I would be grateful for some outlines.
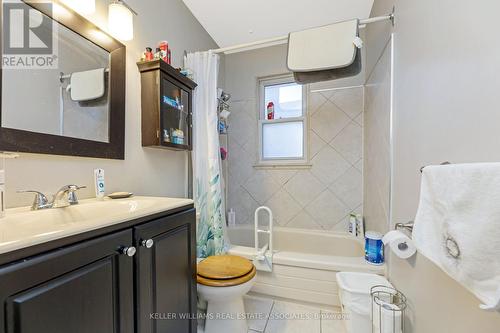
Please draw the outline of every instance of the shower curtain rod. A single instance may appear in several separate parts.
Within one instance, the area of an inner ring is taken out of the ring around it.
[[[212,50],[215,54],[224,53],[229,54],[252,50],[266,47],[271,46],[283,44],[287,43],[288,39],[288,35],[276,37],[248,43],[231,46]],[[389,20],[393,21],[394,17],[394,13],[392,13],[387,15],[359,20],[359,27],[362,28],[367,24],[382,21]]]

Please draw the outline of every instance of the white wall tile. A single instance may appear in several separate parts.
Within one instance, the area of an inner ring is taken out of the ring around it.
[[[244,101],[243,110],[251,119],[258,120],[259,118],[259,111],[258,106],[255,99],[249,99]]]
[[[257,170],[252,177],[247,180],[243,186],[250,194],[259,204],[263,204],[269,199],[280,189],[280,185],[264,170]]]
[[[272,170],[267,170],[267,173],[277,182],[282,186],[286,184],[298,171],[297,170],[285,169],[270,169]]]
[[[309,156],[311,159],[328,143],[323,140],[312,130],[310,130],[309,133]]]
[[[357,161],[354,165],[355,168],[362,173],[363,173],[363,165],[364,163],[362,157],[361,159]]]
[[[247,191],[241,186],[237,186],[236,188],[229,186],[229,192],[228,205],[227,209],[234,209],[236,214],[236,223],[238,224],[253,223],[253,216],[254,212],[259,205]]]
[[[363,120],[362,104],[358,101],[359,92],[351,93],[339,90],[330,90],[308,94],[308,110],[310,118],[309,141],[309,153],[312,169],[280,169],[258,170],[254,168],[258,155],[258,106],[254,98],[231,102],[230,128],[228,136],[229,147],[228,174],[228,208],[234,208],[237,213],[237,223],[253,223],[254,209],[263,204],[270,206],[275,216],[275,220],[278,225],[292,228],[323,229],[338,231],[346,231],[346,215],[362,204],[360,187],[363,160],[361,158],[362,145],[361,136]],[[321,84],[321,89],[327,89],[329,84]]]
[[[303,206],[305,206],[315,199],[327,186],[321,182],[308,170],[299,170],[296,174],[291,180],[289,180],[285,186],[286,191],[300,204]]]
[[[354,121],[360,125],[361,126],[365,125],[364,124],[364,112],[361,112],[355,119],[354,117]]]
[[[312,130],[321,137],[324,141],[329,142],[352,120],[344,112],[331,102],[326,102],[328,103],[323,104],[317,112],[312,115],[311,120],[311,126]]]
[[[346,159],[349,163],[353,164],[357,162],[362,156],[362,129],[360,125],[353,121],[344,128],[339,135],[334,138],[329,144]]]
[[[246,151],[238,145],[231,145],[228,152],[228,167],[230,175],[232,178],[230,184],[240,185],[245,183],[248,179],[254,175],[255,171],[253,167],[254,162]]]
[[[272,196],[265,204],[267,206],[272,210],[274,219],[277,224],[281,226],[284,226],[294,217],[302,210],[302,208],[299,203],[292,198],[284,189],[281,189]]]
[[[313,201],[306,207],[306,210],[315,220],[318,223],[326,230],[330,230],[333,226],[342,221],[349,212],[350,211],[348,207],[334,195],[329,189],[324,191]]]
[[[351,209],[355,209],[357,207],[362,203],[363,199],[362,179],[362,175],[356,168],[352,167],[347,171],[332,184],[329,188],[335,195]]]
[[[238,144],[243,145],[251,138],[256,136],[257,128],[257,119],[253,118],[243,111],[243,108],[237,110],[233,110],[230,116],[230,120],[228,129],[228,133],[231,135],[231,139],[236,141]]]
[[[327,102],[328,98],[327,98],[322,94],[320,92],[316,92],[314,93],[310,93],[308,96],[308,108],[307,112],[308,112],[310,116],[317,112],[324,103]]]
[[[352,119],[356,118],[363,110],[363,87],[359,87],[357,88],[336,90],[332,97],[329,99],[333,102]]]
[[[312,160],[312,165],[311,172],[323,183],[329,185],[344,173],[351,166],[339,153],[329,146],[325,146]]]
[[[303,210],[301,212],[288,222],[287,227],[293,228],[308,229],[308,230],[313,229],[323,229],[320,224],[316,223],[316,222],[313,217],[308,214],[307,211]]]

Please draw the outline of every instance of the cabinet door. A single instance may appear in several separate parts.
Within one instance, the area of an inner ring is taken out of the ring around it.
[[[164,73],[161,74],[160,97],[161,95],[160,109],[161,145],[176,147],[182,149],[191,150],[191,139],[192,123],[191,118],[192,114],[191,99],[191,90],[190,90]]]
[[[162,218],[135,228],[134,236],[138,251],[136,258],[137,308],[137,333],[196,333],[196,321],[194,317],[196,313],[196,255],[195,232],[195,209],[168,217]]]
[[[0,267],[0,301],[3,308],[0,314],[0,332],[9,333],[92,333],[100,332],[133,333],[133,259],[120,252],[123,248],[132,244],[132,231],[125,231],[60,249],[19,262]]]

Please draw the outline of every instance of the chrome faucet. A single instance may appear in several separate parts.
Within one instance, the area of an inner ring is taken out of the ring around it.
[[[72,205],[78,204],[78,200],[75,192],[80,189],[86,188],[86,186],[82,186],[80,187],[76,185],[65,185],[54,195],[52,203],[52,208],[61,208],[66,207]]]
[[[61,208],[69,206],[78,204],[78,200],[76,195],[76,191],[80,189],[86,188],[86,186],[69,185],[65,185],[54,195],[52,201],[49,202],[47,198],[42,192],[31,190],[21,190],[16,192],[21,193],[35,193],[34,201],[32,205],[31,210],[38,210],[52,208]]]
[[[50,208],[53,206],[51,204],[45,195],[41,192],[33,190],[18,190],[17,193],[35,193],[35,197],[33,203],[31,207],[31,210],[38,210]]]

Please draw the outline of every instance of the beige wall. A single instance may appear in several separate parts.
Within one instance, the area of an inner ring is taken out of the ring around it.
[[[312,167],[305,169],[260,170],[253,167],[258,159],[258,108],[257,81],[259,77],[287,73],[286,64],[286,46],[282,45],[263,49],[226,56],[226,90],[232,94],[231,109],[232,113],[229,120],[228,204],[226,208],[235,210],[237,223],[253,223],[254,210],[262,204],[272,208],[276,225],[295,228],[345,231],[349,214],[352,212],[362,214],[362,161],[363,87],[315,92],[319,89],[329,89],[362,84],[364,75],[349,79],[327,82],[305,86],[308,90],[309,156]]]
[[[205,50],[218,47],[186,7],[181,0],[164,1],[160,0],[129,0],[128,3],[140,14],[134,18],[135,39],[126,43],[127,48],[126,123],[126,142],[125,161],[27,154],[22,154],[19,159],[6,161],[6,201],[8,206],[29,205],[32,201],[32,195],[14,193],[19,189],[35,189],[53,194],[61,185],[73,183],[90,187],[79,194],[83,198],[93,196],[93,169],[98,167],[105,168],[107,191],[132,191],[136,194],[166,196],[186,196],[186,153],[142,148],[140,134],[140,78],[136,63],[145,47],[150,46],[154,47],[159,40],[168,40],[173,50],[173,65],[177,67],[182,66],[183,51]],[[97,0],[98,9],[96,14],[89,18],[102,27],[106,27],[107,6],[108,0]]]
[[[500,121],[498,88],[500,84],[500,47],[495,43],[491,43],[491,33],[497,30],[496,15],[500,9],[500,2],[492,0],[476,2],[447,0],[441,1],[423,0],[419,1],[375,0],[372,16],[388,13],[395,3],[396,10],[394,75],[395,79],[393,124],[394,142],[392,219],[391,224],[414,219],[418,203],[421,166],[448,161],[457,163],[470,162],[499,161],[500,157],[498,129]],[[481,311],[478,307],[480,301],[422,256],[418,255],[408,262],[395,258],[389,258],[389,275],[392,282],[407,295],[409,302],[408,332],[421,333],[450,332],[461,333],[480,332],[488,333],[499,332],[500,314]],[[389,37],[390,30],[382,22],[368,26],[367,36],[368,54],[368,66],[374,67]]]

